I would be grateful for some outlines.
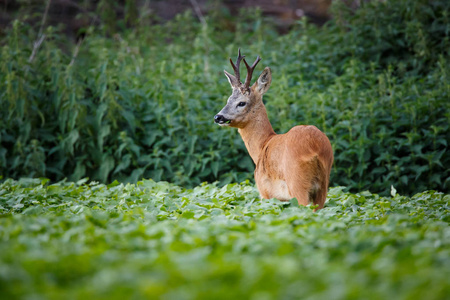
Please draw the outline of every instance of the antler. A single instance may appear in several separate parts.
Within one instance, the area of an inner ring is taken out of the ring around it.
[[[230,62],[234,70],[235,76],[238,82],[241,83],[240,80],[240,71],[239,69],[241,60],[245,57],[241,55],[240,49],[239,47],[238,54],[238,59],[237,57],[236,66],[233,62],[231,58],[230,57]],[[245,59],[244,60],[245,62]]]
[[[256,66],[259,62],[262,59],[258,55],[255,61],[250,68],[245,59],[243,59],[247,69],[247,75],[246,80],[244,86],[244,87],[246,90],[249,89],[252,77],[253,72]]]
[[[246,66],[247,70],[247,75],[246,80],[242,88],[245,90],[248,90],[250,86],[251,81],[253,72],[256,66],[259,62],[262,59],[258,55],[255,61],[250,68],[245,59],[245,55],[241,55],[240,47],[238,53],[238,57],[236,61],[236,66],[233,62],[231,58],[230,57],[230,62],[233,68],[237,81],[242,85],[241,81],[240,80],[240,71],[239,69],[241,60],[243,60]]]

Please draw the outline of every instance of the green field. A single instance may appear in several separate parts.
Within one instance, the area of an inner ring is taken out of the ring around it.
[[[204,184],[193,189],[186,189],[167,183],[148,180],[125,185],[116,182],[109,185],[65,182],[49,185],[46,180],[26,180],[17,181],[8,180],[0,186],[0,290],[2,299],[137,299],[141,298],[186,299],[447,299],[450,294],[450,196],[431,191],[407,197],[391,192],[395,196],[384,197],[366,192],[355,194],[343,192],[342,188],[331,188],[325,208],[315,213],[309,208],[272,200],[261,201],[255,188],[249,183],[227,185],[221,188],[213,184]]]
[[[79,17],[93,17],[91,25],[80,29],[75,40],[62,24],[50,26],[43,21],[44,5],[34,12],[30,1],[18,1],[17,18],[0,31],[0,299],[306,299],[343,300],[354,299],[450,299],[450,0],[361,1],[361,7],[353,10],[339,1],[333,1],[332,19],[320,28],[303,18],[281,35],[272,19],[263,17],[260,10],[244,9],[236,16],[219,5],[210,9],[203,24],[189,11],[165,23],[142,9],[121,19],[113,14],[117,1],[100,0],[97,11]],[[239,47],[251,62],[258,54],[262,57],[254,76],[270,65],[273,81],[264,99],[275,132],[284,133],[297,124],[313,124],[328,135],[335,153],[326,208],[314,213],[314,207],[299,207],[295,199],[285,204],[274,199],[261,201],[253,180],[253,164],[237,131],[215,125],[212,117],[224,106],[231,91],[222,70],[232,71],[227,58],[235,56]],[[35,46],[44,33],[40,47]]]

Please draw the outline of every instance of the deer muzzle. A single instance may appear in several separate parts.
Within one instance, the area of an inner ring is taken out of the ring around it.
[[[215,115],[214,119],[215,123],[219,124],[220,125],[227,125],[232,122],[231,121],[231,120],[226,118],[222,115],[220,114],[216,114],[218,115]]]

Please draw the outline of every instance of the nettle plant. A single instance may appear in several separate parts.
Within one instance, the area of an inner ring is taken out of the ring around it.
[[[392,184],[402,193],[413,193],[429,189],[448,191],[450,187],[450,157],[447,153],[450,138],[449,59],[450,40],[449,1],[402,0],[364,3],[356,11],[350,11],[337,0],[333,7],[334,18],[321,28],[302,20],[282,36],[258,13],[242,12],[233,22],[237,27],[222,26],[231,22],[217,10],[204,27],[188,12],[166,23],[149,25],[145,15],[131,28],[118,28],[110,19],[105,27],[86,28],[85,38],[79,45],[66,37],[60,27],[42,27],[46,38],[29,61],[40,29],[18,19],[6,27],[0,38],[0,106],[6,109],[0,110],[0,174],[3,178],[46,177],[56,181],[66,178],[75,181],[86,177],[103,182],[135,182],[143,177],[169,181],[187,186],[194,186],[205,181],[223,184],[251,179],[254,165],[237,133],[211,126],[211,115],[204,111],[218,112],[228,88],[222,75],[224,56],[248,41],[248,51],[260,54],[276,74],[270,92],[263,97],[275,132],[284,133],[297,124],[314,124],[330,138],[335,156],[330,178],[330,186],[343,185],[355,191],[365,189],[386,194]]]

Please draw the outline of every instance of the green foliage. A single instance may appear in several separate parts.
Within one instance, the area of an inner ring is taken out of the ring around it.
[[[219,187],[215,184],[203,184],[192,189],[186,189],[164,182],[146,180],[126,185],[116,182],[106,185],[87,181],[50,183],[45,179],[23,179],[19,181],[7,180],[0,186],[0,290],[3,299],[29,298],[78,299],[146,299],[150,298],[179,299],[415,299],[446,299],[450,293],[450,211],[450,195],[429,191],[409,197],[401,196],[392,188],[390,198],[364,192],[356,194],[346,193],[339,187],[331,189],[325,208],[315,213],[311,208],[270,200],[259,201],[257,191],[249,182]]]
[[[0,56],[0,147],[0,176],[13,178],[44,176],[56,181],[66,177],[73,182],[85,177],[104,182],[136,182],[142,177],[168,181],[185,186],[194,186],[203,181],[229,183],[252,178],[253,165],[237,132],[213,125],[213,117],[225,103],[231,90],[221,70],[230,68],[226,59],[236,54],[239,46],[249,58],[260,54],[263,59],[259,67],[270,66],[273,72],[272,86],[265,99],[271,121],[277,132],[282,133],[299,124],[314,124],[329,136],[335,152],[335,162],[330,185],[344,185],[356,190],[386,191],[392,183],[404,194],[430,189],[448,191],[450,187],[450,157],[447,152],[450,138],[449,31],[449,1],[372,1],[352,13],[338,3],[334,7],[335,19],[321,29],[301,21],[287,35],[279,36],[271,24],[256,11],[245,11],[235,19],[214,10],[203,27],[189,12],[161,25],[148,25],[148,20],[130,17],[137,13],[130,3],[127,22],[135,24],[132,30],[110,16],[114,2],[101,0],[101,28],[86,28],[84,41],[76,45],[60,34],[61,28],[47,27],[44,31],[46,38],[30,62],[38,30],[19,20],[14,21],[1,41]]]

